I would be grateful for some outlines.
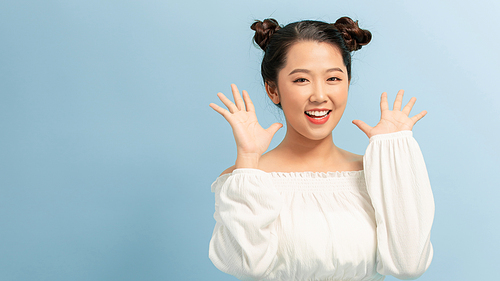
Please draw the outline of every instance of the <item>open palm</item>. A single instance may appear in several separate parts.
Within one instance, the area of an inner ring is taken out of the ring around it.
[[[252,159],[250,162],[255,164],[263,153],[267,150],[274,135],[283,125],[279,123],[275,123],[267,129],[262,128],[257,119],[254,106],[247,92],[243,90],[243,100],[236,86],[232,83],[231,87],[235,103],[231,102],[224,94],[218,92],[218,97],[228,109],[227,110],[213,103],[209,104],[213,109],[219,113],[228,121],[232,128],[237,147],[237,161],[243,159]]]
[[[413,117],[409,117],[410,112],[417,98],[412,97],[405,107],[401,110],[404,91],[400,90],[397,95],[393,106],[393,110],[390,110],[387,99],[387,93],[384,92],[381,97],[380,107],[381,109],[381,118],[376,126],[372,127],[360,120],[353,120],[353,123],[366,134],[369,138],[375,135],[384,134],[407,130],[411,130],[417,121],[426,115],[427,111],[423,111]]]

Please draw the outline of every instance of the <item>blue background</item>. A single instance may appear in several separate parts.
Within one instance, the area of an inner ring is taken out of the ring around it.
[[[379,119],[379,95],[386,90],[392,101],[400,88],[407,90],[406,101],[412,96],[418,97],[413,114],[425,109],[430,113],[414,127],[414,134],[424,154],[436,201],[436,213],[432,236],[435,254],[431,268],[418,280],[491,280],[497,276],[499,244],[499,184],[500,177],[498,139],[500,106],[498,36],[500,3],[492,1],[312,1],[135,1],[4,1],[0,1],[0,280],[236,280],[214,268],[208,257],[208,245],[213,229],[214,198],[209,186],[223,170],[235,162],[235,146],[230,127],[208,104],[217,101],[216,92],[230,93],[230,82],[250,92],[263,127],[285,118],[266,98],[259,71],[262,52],[252,44],[250,25],[256,19],[273,17],[283,24],[302,19],[317,19],[331,22],[347,14],[373,33],[373,41],[354,55],[353,73],[348,108],[333,135],[338,147],[363,155],[369,139],[350,122],[358,118],[374,126]],[[275,137],[271,147],[279,143],[285,132],[282,128]]]

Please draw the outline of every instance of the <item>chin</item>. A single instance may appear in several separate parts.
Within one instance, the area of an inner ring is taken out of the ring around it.
[[[329,132],[308,132],[307,134],[303,134],[304,137],[312,141],[318,141],[323,140],[332,136],[332,131],[327,131]]]
[[[292,126],[288,121],[287,124],[287,130],[291,130],[295,132],[292,135],[298,135],[306,139],[313,141],[320,141],[332,137],[332,133],[335,127],[337,126],[338,122],[328,122],[315,128],[313,127],[316,125],[312,125],[308,122],[303,123],[299,123],[297,127]],[[334,119],[329,121],[335,121]]]

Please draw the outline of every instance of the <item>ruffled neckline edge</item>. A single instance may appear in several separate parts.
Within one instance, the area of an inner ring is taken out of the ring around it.
[[[307,171],[299,172],[266,172],[261,170],[255,169],[249,169],[243,168],[245,169],[238,169],[230,173],[225,174],[218,177],[220,179],[228,177],[234,174],[241,173],[241,172],[245,173],[249,172],[253,174],[254,173],[265,175],[269,175],[274,178],[337,178],[359,176],[363,174],[365,170],[347,171],[318,172]]]
[[[240,174],[241,172],[245,173],[249,172],[252,174],[256,174],[267,175],[272,178],[279,179],[290,179],[294,180],[301,179],[307,180],[308,179],[318,179],[322,178],[327,179],[337,179],[360,178],[363,174],[365,170],[351,171],[346,171],[324,172],[314,172],[310,171],[300,172],[265,172],[261,170],[255,169],[238,169]],[[223,182],[230,176],[234,174],[234,170],[232,173],[228,173],[220,176],[212,183],[211,190],[213,192],[215,192],[216,186]]]
[[[265,173],[269,174],[274,177],[283,178],[333,178],[350,177],[357,176],[361,175],[364,171],[365,170],[358,170],[356,171],[346,171],[324,172],[314,172],[310,171],[300,172],[273,172]]]

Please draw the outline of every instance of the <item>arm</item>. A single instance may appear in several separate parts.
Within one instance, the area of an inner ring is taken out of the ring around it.
[[[262,278],[272,268],[276,258],[278,240],[274,231],[273,222],[277,219],[282,205],[280,196],[273,188],[270,176],[262,171],[254,169],[235,169],[232,174],[223,176],[216,180],[212,186],[212,190],[215,194],[215,211],[214,216],[216,224],[209,247],[209,256],[214,265],[220,270],[229,274],[233,275],[242,280],[250,280]]]
[[[433,251],[430,239],[430,235],[434,214],[434,202],[430,184],[424,160],[419,147],[412,135],[412,131],[401,131],[394,133],[377,135],[370,138],[370,143],[364,157],[364,167],[367,187],[375,212],[377,228],[377,271],[384,275],[392,275],[400,279],[411,279],[416,278],[423,274],[431,263]]]
[[[212,186],[212,190],[215,194],[215,215],[216,225],[210,243],[209,256],[215,266],[222,271],[233,275],[243,280],[259,279],[267,274],[268,270],[272,268],[275,261],[278,244],[277,237],[274,231],[273,223],[278,216],[281,209],[281,197],[273,188],[270,176],[262,171],[257,170],[260,157],[268,148],[272,138],[282,124],[276,123],[265,129],[261,127],[257,120],[254,106],[247,92],[243,90],[243,98],[240,94],[236,86],[231,84],[234,103],[221,93],[217,95],[227,108],[227,110],[213,103],[209,105],[224,117],[232,127],[237,149],[237,158],[234,166],[223,173],[232,172],[231,174],[220,176]]]
[[[397,95],[391,111],[387,101],[387,93],[382,93],[380,105],[381,118],[378,124],[372,127],[359,120],[352,121],[371,139],[364,158],[364,166],[366,185],[374,208],[377,227],[377,271],[384,275],[392,275],[400,279],[413,279],[423,274],[430,264],[433,254],[432,246],[430,242],[430,234],[434,213],[434,201],[424,161],[418,145],[412,136],[411,130],[417,121],[426,115],[426,110],[410,118],[409,114],[416,100],[414,96],[402,110],[401,110],[404,91],[400,90]]]

